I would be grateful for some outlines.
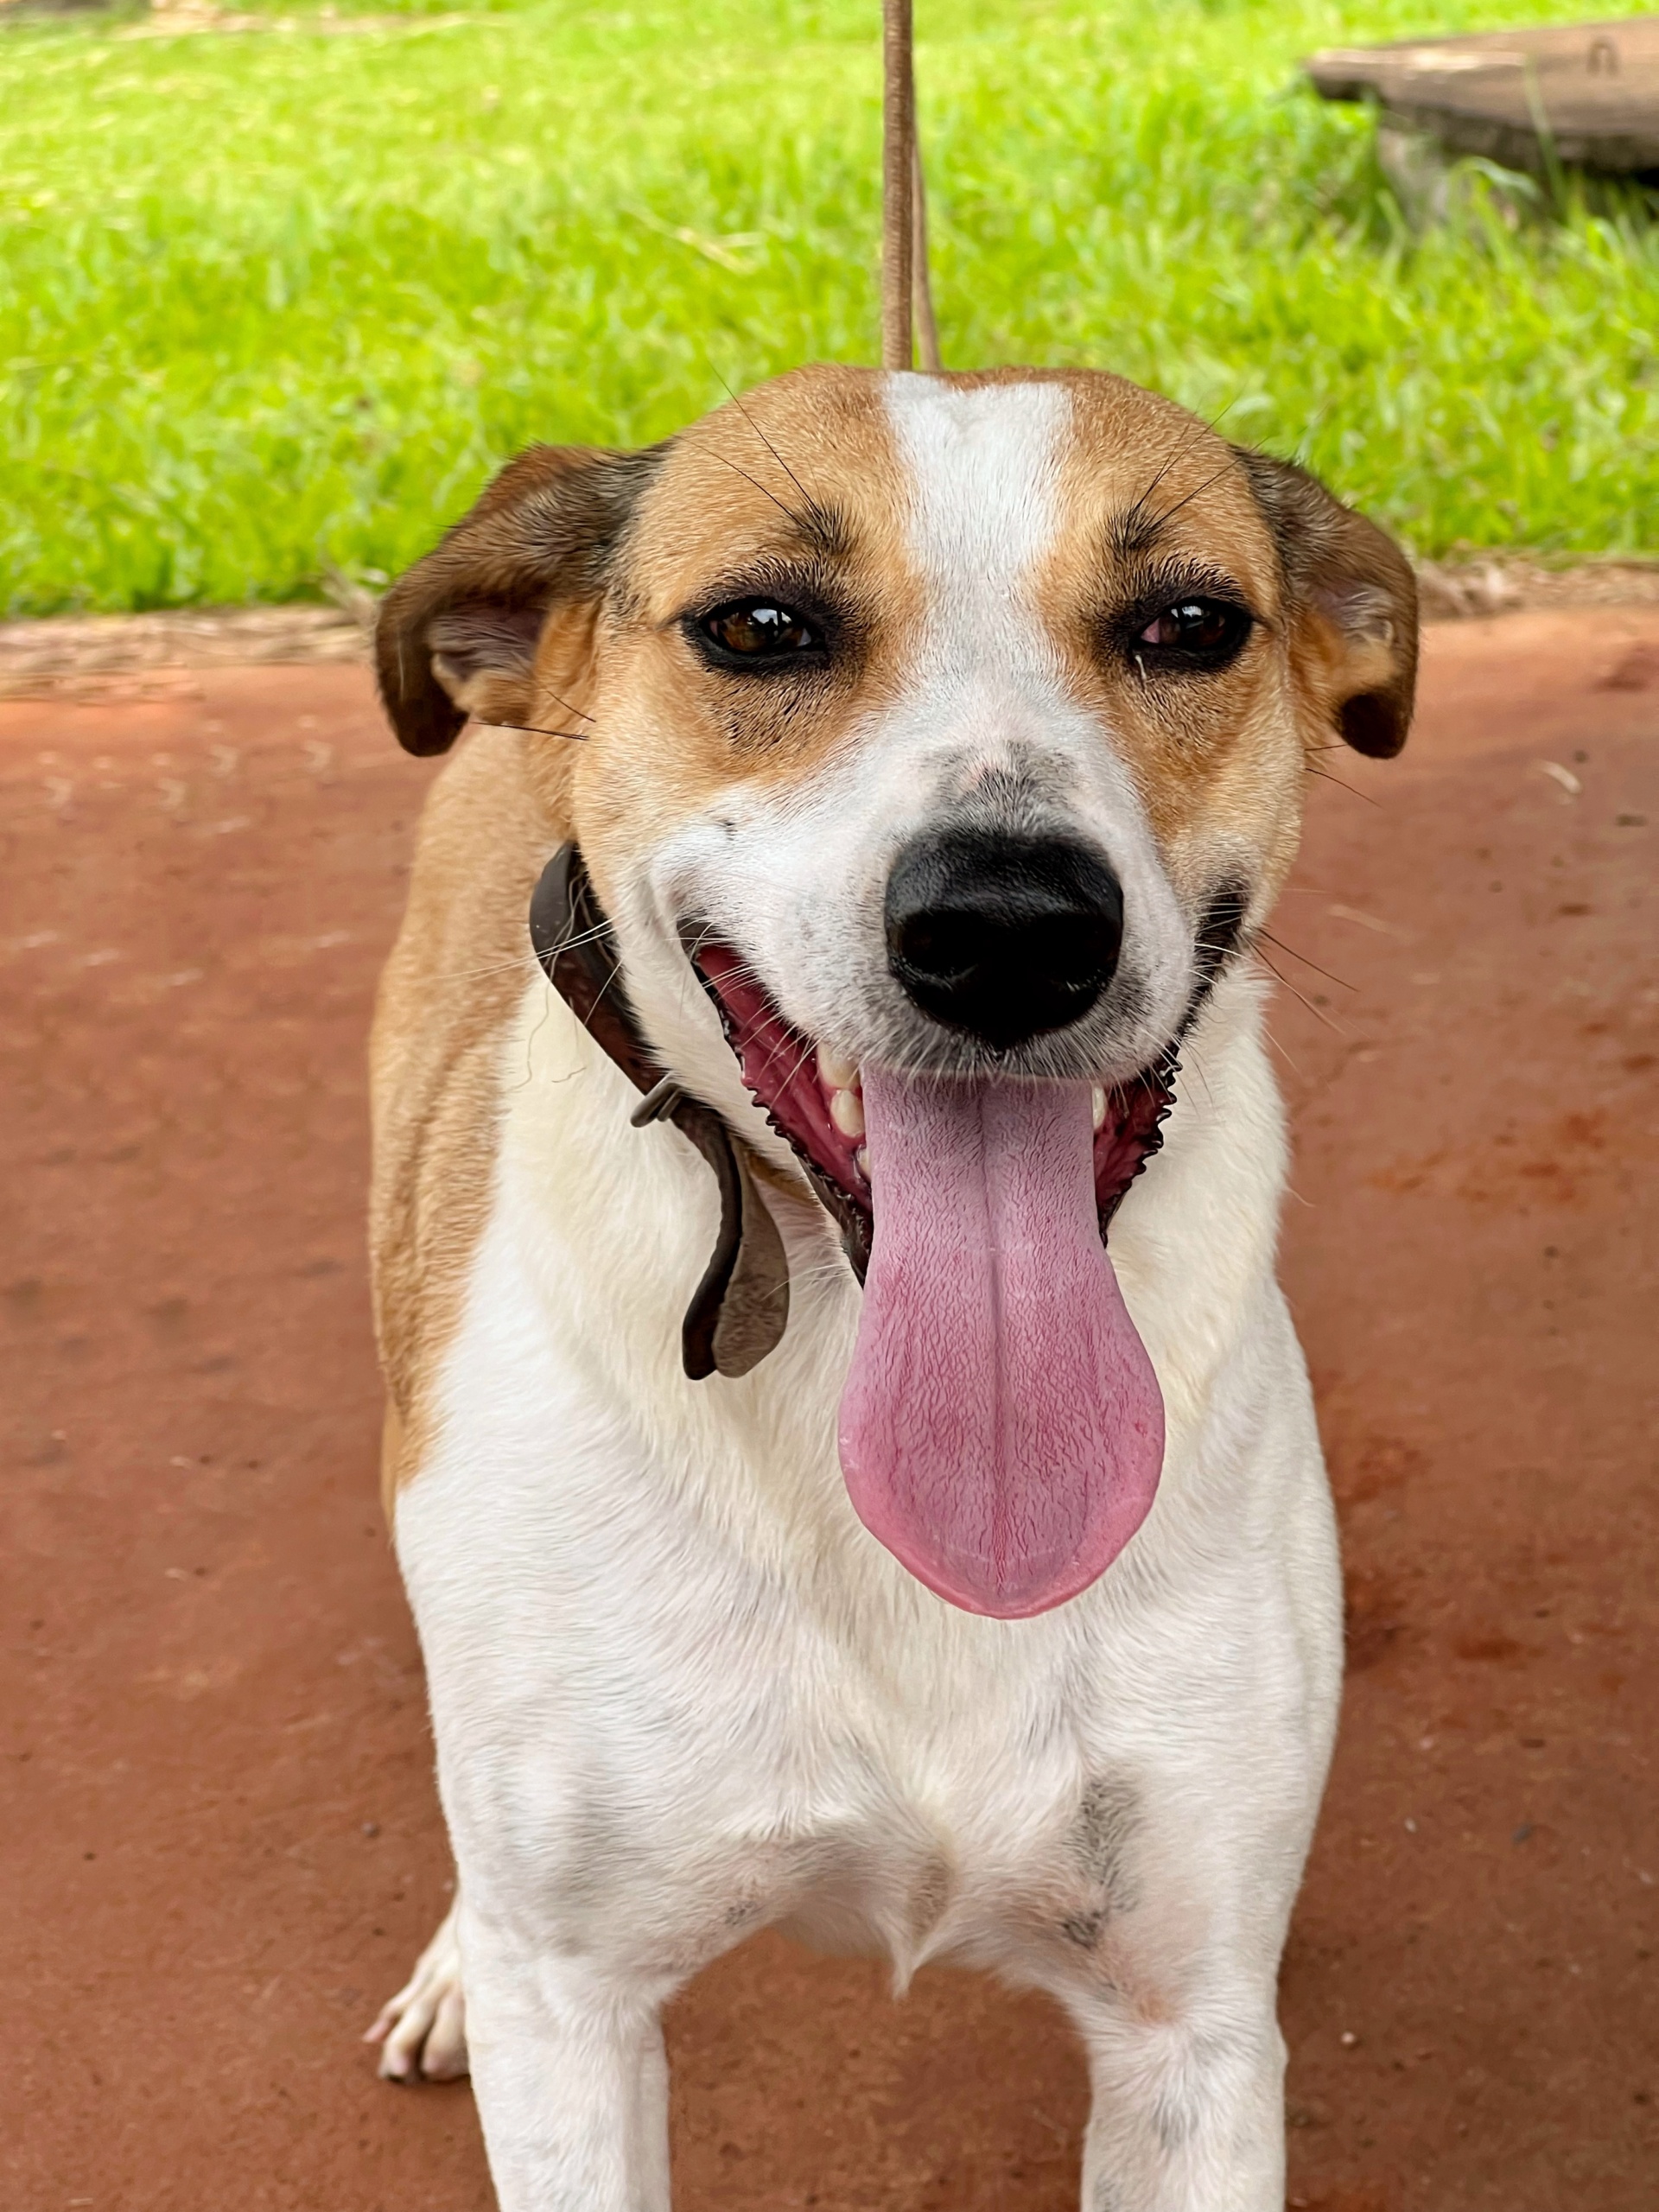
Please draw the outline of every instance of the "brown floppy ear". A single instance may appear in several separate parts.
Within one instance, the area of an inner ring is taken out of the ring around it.
[[[1328,724],[1356,751],[1376,757],[1392,757],[1405,743],[1413,710],[1418,651],[1418,605],[1414,575],[1404,556],[1384,531],[1336,499],[1315,478],[1297,466],[1236,447],[1259,505],[1277,540],[1295,632],[1292,650]]]
[[[413,754],[435,754],[448,748],[471,714],[509,723],[530,721],[532,665],[543,625],[555,607],[599,599],[614,550],[664,448],[629,453],[539,445],[529,448],[501,470],[467,516],[448,531],[435,550],[397,580],[380,606],[375,630],[375,659],[381,697],[400,743]]]

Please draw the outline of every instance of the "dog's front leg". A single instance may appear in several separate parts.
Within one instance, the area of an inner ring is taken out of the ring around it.
[[[464,1910],[461,1934],[473,2080],[500,2212],[669,2212],[667,2071],[658,2013],[668,1990],[609,1969],[596,1957],[543,1951],[526,1956],[519,1930],[493,1925]]]
[[[1088,2050],[1093,2100],[1084,2159],[1083,2212],[1281,2212],[1284,2203],[1283,2042],[1269,2006],[1200,2023],[1138,2018],[1119,1999],[1078,2001],[1075,1994],[1069,2000]]]

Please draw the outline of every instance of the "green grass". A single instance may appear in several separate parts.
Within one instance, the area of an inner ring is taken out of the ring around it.
[[[375,31],[131,40],[116,24],[10,26],[0,39],[0,607],[16,613],[313,596],[330,568],[374,580],[415,557],[511,450],[533,437],[633,443],[664,435],[742,385],[806,358],[874,358],[878,111],[875,0],[648,0],[621,13],[537,0],[445,19],[412,8]],[[1630,215],[1509,227],[1491,207],[1414,240],[1376,170],[1368,119],[1300,90],[1295,60],[1317,44],[1578,15],[1583,0],[1103,0],[1088,10],[1034,0],[921,0],[918,51],[943,341],[952,366],[1023,360],[1104,365],[1160,388],[1273,451],[1298,454],[1425,553],[1514,543],[1563,553],[1659,546],[1659,232]]]

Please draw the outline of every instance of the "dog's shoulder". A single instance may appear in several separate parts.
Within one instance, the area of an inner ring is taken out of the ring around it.
[[[547,792],[532,775],[520,734],[483,727],[460,748],[434,783],[419,823],[405,915],[379,985],[370,1052],[373,1150],[370,1236],[376,1322],[387,1387],[407,1460],[418,1388],[458,1318],[467,1268],[487,1213],[500,1117],[499,1062],[502,1037],[536,972],[525,918],[536,879],[563,830]]]

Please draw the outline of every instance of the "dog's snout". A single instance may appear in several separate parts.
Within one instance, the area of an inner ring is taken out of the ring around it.
[[[1071,841],[958,830],[919,836],[901,851],[887,886],[885,919],[890,969],[913,1002],[938,1021],[979,1038],[1000,1052],[1075,1022],[1091,1008],[1116,971],[1122,933],[1122,897],[1118,880],[1102,856]]]

